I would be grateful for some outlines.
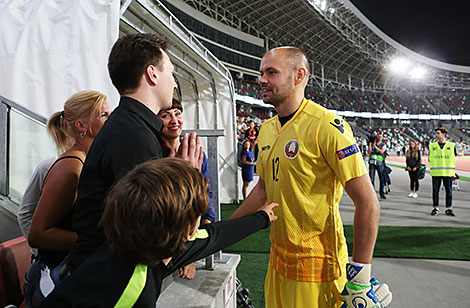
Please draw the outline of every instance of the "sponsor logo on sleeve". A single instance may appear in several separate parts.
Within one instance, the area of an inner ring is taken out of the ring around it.
[[[260,149],[263,151],[271,149],[270,148],[270,146],[268,145],[264,146]]]
[[[341,160],[356,153],[359,153],[359,149],[356,143],[352,145],[347,147],[340,150],[336,152],[339,159]]]
[[[336,119],[332,122],[329,123],[336,128],[342,133],[344,133],[344,126],[343,121],[344,120]]]

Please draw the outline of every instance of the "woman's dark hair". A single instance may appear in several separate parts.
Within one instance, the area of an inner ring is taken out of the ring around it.
[[[183,107],[180,101],[174,98],[173,97],[171,107],[167,108],[168,109],[163,109],[159,111],[158,116],[162,114],[162,113],[172,109],[177,109],[183,112]]]
[[[114,186],[107,196],[105,203],[105,208],[100,223],[108,239],[111,250],[137,263],[154,266],[164,259],[177,255],[184,249],[189,228],[194,229],[198,218],[208,210],[208,194],[209,190],[207,179],[187,162],[177,158],[163,158],[141,164],[131,171]]]

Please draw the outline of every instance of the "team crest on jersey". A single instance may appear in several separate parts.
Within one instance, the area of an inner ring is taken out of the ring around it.
[[[359,148],[358,148],[357,144],[352,144],[354,145],[349,146],[338,151],[337,150],[337,155],[340,160],[341,160],[349,156],[359,152]]]
[[[293,159],[298,155],[299,149],[299,144],[297,140],[293,139],[289,141],[288,141],[285,146],[284,148],[284,152],[287,158],[292,159]]]

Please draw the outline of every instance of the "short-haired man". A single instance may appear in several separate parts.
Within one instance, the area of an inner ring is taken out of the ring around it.
[[[68,266],[71,271],[75,270],[85,259],[96,251],[105,240],[105,236],[98,224],[103,211],[106,193],[115,182],[140,163],[162,157],[158,135],[162,127],[162,122],[157,116],[160,109],[168,108],[172,105],[173,92],[176,86],[173,76],[174,68],[166,52],[168,43],[155,34],[133,34],[122,37],[114,44],[109,57],[108,68],[111,79],[121,96],[119,105],[113,112],[95,139],[89,151],[79,180],[77,200],[73,208],[72,226],[79,236],[71,251]],[[190,161],[194,167],[200,168],[203,157],[198,138],[194,134],[190,138],[184,136],[179,156]]]
[[[140,164],[114,186],[107,196],[103,215],[100,223],[108,240],[96,253],[91,256],[45,299],[41,307],[154,307],[160,293],[162,280],[177,269],[222,249],[269,225],[273,221],[277,219],[272,210],[276,204],[265,205],[256,213],[239,219],[204,225],[198,230],[201,217],[208,208],[208,183],[205,177],[187,162],[176,158],[163,158]]]
[[[446,194],[446,209],[445,214],[451,216],[455,216],[452,207],[452,182],[455,176],[456,158],[456,150],[455,143],[448,141],[446,141],[447,129],[443,127],[440,127],[435,130],[437,141],[429,145],[429,155],[430,171],[432,178],[432,182],[433,186],[432,190],[433,204],[433,209],[431,213],[434,216],[439,214],[439,194],[441,183],[443,181]]]
[[[378,228],[380,208],[350,126],[344,120],[317,104],[303,97],[309,74],[309,66],[305,54],[296,47],[281,47],[270,50],[264,55],[260,66],[263,101],[274,106],[278,115],[268,120],[262,125],[258,139],[259,152],[258,169],[260,179],[248,197],[231,217],[235,218],[254,212],[267,201],[279,203],[275,211],[279,219],[271,228],[270,234],[271,246],[270,260],[265,285],[266,307],[310,307],[323,308],[340,307],[342,303],[341,292],[344,286],[343,299],[352,308],[351,288],[359,285],[356,295],[364,306],[371,307],[381,301],[386,305],[392,297],[384,287],[386,298],[375,299],[370,280],[370,266]],[[356,205],[354,224],[354,250],[351,262],[347,266],[348,254],[338,207],[344,187]]]
[[[379,179],[379,194],[381,199],[386,199],[384,188],[385,186],[385,157],[386,147],[383,142],[383,134],[379,133],[373,142],[369,142],[369,175],[373,186],[374,185],[375,177],[375,172],[377,172]]]

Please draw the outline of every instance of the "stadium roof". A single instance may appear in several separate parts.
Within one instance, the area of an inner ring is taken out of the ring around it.
[[[428,58],[410,50],[392,39],[380,30],[371,22],[348,0],[224,0],[180,0],[217,21],[243,32],[256,36],[265,40],[267,48],[288,45],[299,47],[306,52],[312,65],[312,82],[321,87],[326,87],[412,93],[436,93],[445,94],[470,92],[470,67],[449,64]],[[398,57],[405,58],[413,66],[426,72],[426,77],[422,79],[394,75],[387,67],[392,59]]]

